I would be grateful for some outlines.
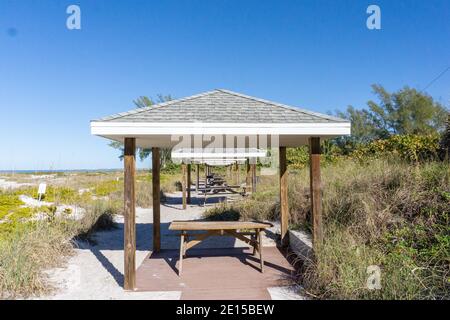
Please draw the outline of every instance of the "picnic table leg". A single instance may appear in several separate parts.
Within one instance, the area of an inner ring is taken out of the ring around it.
[[[258,243],[258,249],[260,257],[260,263],[261,271],[263,274],[264,270],[264,263],[262,251],[263,250],[262,241],[261,230],[259,229],[257,229]]]
[[[189,235],[187,234],[185,234],[184,238],[183,253],[183,257],[186,258],[187,254],[187,245],[189,241]]]
[[[184,232],[181,233],[180,244],[180,255],[179,260],[178,275],[181,276],[182,270],[182,264],[184,252],[185,240],[184,241],[185,236]]]
[[[251,235],[251,239],[256,242],[257,238],[256,240],[256,233]],[[257,245],[253,244],[253,251],[252,255],[254,256],[256,252],[256,246]]]

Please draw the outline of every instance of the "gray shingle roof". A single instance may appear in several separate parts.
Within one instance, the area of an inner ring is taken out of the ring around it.
[[[346,120],[323,114],[305,110],[257,98],[252,97],[226,90],[220,89],[215,90],[181,99],[174,100],[143,108],[139,108],[126,112],[120,113],[93,121],[122,122],[184,122],[223,123],[322,123],[349,122]]]

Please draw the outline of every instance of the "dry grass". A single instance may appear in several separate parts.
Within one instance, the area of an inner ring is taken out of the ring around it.
[[[55,218],[24,224],[16,229],[9,237],[0,241],[0,298],[26,297],[32,295],[38,295],[48,292],[51,288],[46,280],[44,270],[61,265],[66,257],[72,253],[72,240],[78,238],[88,240],[90,235],[96,230],[113,227],[112,216],[119,210],[106,201],[99,200],[87,205],[85,214],[81,220],[77,221]]]
[[[314,297],[341,299],[437,299],[450,298],[450,167],[448,163],[434,162],[413,165],[398,161],[377,159],[365,162],[342,160],[322,167],[323,197],[323,209],[325,240],[323,245],[316,253],[314,262],[302,270],[302,284]],[[241,219],[279,219],[278,185],[275,177],[265,177],[259,185],[258,190],[252,197],[209,213],[219,216],[221,210],[227,212],[238,212]],[[290,227],[310,230],[309,173],[307,169],[290,171],[289,188]],[[367,268],[370,264],[381,267],[382,290],[367,290]]]
[[[450,297],[450,288],[448,278],[450,274],[450,239],[449,224],[450,202],[450,168],[448,164],[436,162],[412,165],[402,162],[379,160],[362,163],[349,160],[324,168],[322,175],[324,186],[324,214],[325,236],[324,244],[316,253],[316,262],[304,270],[304,286],[317,296],[325,298],[354,299],[438,299]],[[371,265],[378,265],[381,269],[382,289],[370,291],[366,288],[367,268]],[[309,203],[301,200],[298,206],[294,206],[291,213],[301,217],[298,223],[309,230]],[[300,191],[308,185],[307,172],[298,172],[296,181],[302,186],[290,196],[297,199],[307,199],[307,193]]]
[[[40,221],[29,221],[22,219],[37,211],[19,207],[24,204],[18,200],[18,195],[23,194],[35,197],[36,188],[27,187],[0,194],[0,217],[8,216],[8,223],[0,224],[0,298],[27,297],[33,295],[39,295],[51,289],[43,271],[64,263],[66,257],[73,252],[73,240],[79,240],[92,241],[92,234],[99,229],[108,229],[114,227],[113,218],[114,214],[122,214],[123,202],[123,178],[119,171],[110,173],[85,173],[75,174],[71,173],[59,174],[49,180],[46,201],[52,201],[55,205],[64,204],[75,205],[86,210],[84,216],[78,221],[67,219],[57,218],[49,212],[48,219]],[[151,175],[147,172],[138,172],[136,186],[136,201],[138,206],[150,208],[152,200]],[[173,191],[179,175],[161,175],[162,190]],[[28,181],[27,175],[21,175],[20,179],[24,182]],[[79,189],[84,189],[83,193],[79,193]]]

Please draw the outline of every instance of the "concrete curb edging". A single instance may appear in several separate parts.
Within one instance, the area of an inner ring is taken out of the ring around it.
[[[296,230],[289,230],[289,242],[291,250],[302,260],[306,261],[305,262],[310,260],[312,256],[312,240],[311,235],[304,231]]]

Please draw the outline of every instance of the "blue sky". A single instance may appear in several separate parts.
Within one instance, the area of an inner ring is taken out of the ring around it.
[[[142,1],[118,0],[62,1],[0,0],[0,132],[2,139],[0,169],[43,169],[122,168],[117,151],[108,147],[105,139],[89,135],[89,120],[133,108],[132,100],[141,95],[155,96],[159,93],[182,97],[217,88],[224,88],[321,112],[343,109],[348,105],[363,107],[372,96],[370,85],[378,82],[391,91],[406,85],[422,89],[450,64],[450,2],[446,0],[416,1],[412,0],[380,1],[336,0],[258,1],[248,0]],[[450,71],[426,90],[435,98],[449,107],[450,101]],[[366,29],[366,8],[371,4],[379,4],[382,14],[382,30]],[[66,25],[66,9],[71,3],[81,7],[81,30],[67,30]],[[139,167],[149,167],[151,160],[147,160]]]

